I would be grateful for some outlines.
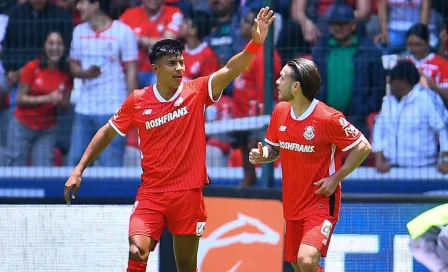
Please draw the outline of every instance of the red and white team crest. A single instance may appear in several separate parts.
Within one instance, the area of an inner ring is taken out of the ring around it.
[[[176,106],[176,107],[181,105],[182,104],[184,100],[183,97],[180,97],[175,101],[174,106]]]
[[[314,127],[310,126],[306,126],[303,135],[305,139],[310,141],[311,140],[315,137],[315,131]]]

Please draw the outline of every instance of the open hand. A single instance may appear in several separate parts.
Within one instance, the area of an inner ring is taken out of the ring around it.
[[[267,36],[269,29],[269,27],[275,19],[275,16],[273,11],[268,8],[270,7],[265,7],[260,10],[255,20],[252,30],[252,39],[254,43],[260,44],[264,43],[265,40]]]

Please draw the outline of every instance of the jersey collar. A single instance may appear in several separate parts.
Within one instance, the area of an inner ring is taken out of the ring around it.
[[[313,112],[317,105],[319,101],[317,99],[313,99],[312,103],[310,105],[307,110],[303,113],[302,114],[301,116],[297,117],[296,117],[294,112],[292,106],[290,112],[291,116],[294,120],[301,121],[305,119],[309,116],[310,116],[312,112]]]
[[[171,102],[175,100],[180,94],[183,87],[183,83],[181,83],[178,88],[175,94],[168,100],[167,100],[161,96],[157,88],[157,84],[154,84],[153,87],[153,91],[156,98],[161,102]]]

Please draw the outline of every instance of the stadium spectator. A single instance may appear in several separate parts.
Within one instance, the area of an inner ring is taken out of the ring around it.
[[[236,107],[232,117],[241,117],[254,116],[260,114],[259,108],[264,102],[264,71],[265,67],[264,62],[264,46],[258,52],[255,58],[246,70],[237,77],[234,81],[233,92],[232,96]],[[242,20],[240,24],[240,34],[246,43],[250,41],[252,33],[253,22],[259,10],[252,9]],[[275,87],[275,81],[279,76],[281,68],[281,61],[277,50],[274,50],[274,80],[271,85]]]
[[[375,158],[375,167],[378,172],[387,172],[393,167],[414,167],[437,166],[439,173],[448,174],[448,114],[439,95],[431,90],[418,84],[420,77],[418,70],[410,61],[400,60],[390,72],[391,94],[384,97],[382,108],[374,126],[372,148]]]
[[[76,0],[52,0],[51,2],[55,4],[61,8],[65,10],[72,15],[73,19],[73,23],[75,26],[81,23],[81,21],[79,11],[76,10]]]
[[[238,9],[237,2],[236,0],[209,0],[209,4],[211,9],[211,14],[215,21],[213,27],[209,40],[210,45],[217,55],[220,67],[224,66],[227,62],[237,51],[235,47],[233,42],[234,34],[237,30],[236,13]]]
[[[13,87],[11,95],[11,102],[14,107],[17,88],[17,84],[21,77],[21,69],[25,64],[34,59],[40,54],[41,48],[44,43],[47,36],[52,30],[61,33],[63,37],[65,48],[69,48],[73,28],[72,17],[65,11],[52,3],[48,0],[30,0],[24,3],[14,6],[11,10],[4,40],[3,41],[3,55],[2,53],[3,62],[7,75],[7,81],[9,88]]]
[[[380,28],[380,32],[374,39],[376,44],[382,48],[384,54],[399,53],[405,50],[406,44],[406,33],[416,21],[429,26],[431,35],[430,44],[434,48],[438,43],[438,36],[442,22],[440,16],[436,11],[432,11],[431,5],[431,0],[379,0],[378,5],[378,15]]]
[[[306,41],[314,45],[318,43],[321,37],[325,37],[328,32],[327,23],[328,25],[327,19],[330,8],[333,4],[346,4],[350,6],[354,9],[354,18],[359,21],[366,20],[370,15],[371,4],[369,0],[349,0],[345,1],[333,0],[292,0],[291,7],[291,15],[295,23],[299,24]]]
[[[321,71],[322,82],[321,89],[317,96],[317,98],[332,107],[344,113],[349,121],[362,131],[365,136],[369,137],[366,121],[366,116],[370,113],[379,111],[382,99],[385,93],[385,73],[381,61],[381,52],[377,49],[369,38],[361,37],[355,33],[356,25],[353,9],[349,6],[342,4],[337,4],[331,10],[328,20],[330,36],[324,39],[314,48],[312,53],[313,61],[317,64]]]
[[[186,17],[180,27],[179,37],[182,38],[185,43],[184,60],[186,69],[183,75],[184,76],[183,80],[188,81],[199,77],[208,76],[218,69],[218,60],[216,55],[205,40],[205,37],[209,35],[211,31],[211,18],[209,14],[203,11],[194,11],[191,15]]]
[[[6,144],[6,133],[8,125],[10,119],[9,104],[9,100],[8,87],[6,83],[6,75],[1,59],[3,51],[1,44],[4,38],[7,25],[9,20],[8,13],[12,5],[11,1],[5,1],[0,4],[0,156],[2,156],[2,152],[3,148]],[[2,165],[1,161],[0,165]]]
[[[56,139],[57,109],[59,106],[66,107],[69,103],[72,80],[69,75],[67,61],[63,56],[65,51],[62,35],[57,32],[51,32],[47,37],[44,46],[44,52],[43,56],[27,63],[22,69],[21,76],[17,98],[17,107],[15,111],[14,118],[10,121],[7,138],[7,143],[5,155],[6,162],[6,166],[27,166],[30,158],[33,166],[54,166],[53,150],[55,146]]]
[[[138,59],[139,81],[139,87],[142,88],[155,83],[155,76],[152,70],[151,65],[148,59],[147,54],[148,49],[156,42],[162,39],[170,38],[173,39],[177,38],[180,26],[183,19],[183,15],[179,8],[171,6],[165,4],[163,0],[143,0],[141,6],[127,9],[121,16],[120,20],[131,27],[137,38],[139,48]]]
[[[406,33],[407,47],[410,54],[407,58],[412,61],[421,72],[422,76],[422,85],[436,91],[443,98],[448,101],[448,61],[442,57],[430,52],[429,39],[430,39],[429,28],[425,25],[420,23],[415,25]]]
[[[446,59],[448,59],[448,32],[447,34],[448,26],[448,21],[447,23],[446,21],[445,26],[440,33],[439,37],[440,39],[439,47],[438,51],[439,55],[440,55]]]
[[[90,0],[82,0],[77,3],[77,8],[80,12],[81,20],[86,22],[76,26],[73,35],[73,40],[70,55],[70,70],[74,77],[83,79],[79,97],[76,105],[68,162],[70,166],[77,165],[85,149],[98,129],[102,127],[116,111],[126,98],[128,93],[132,92],[137,86],[137,42],[135,36],[130,28],[120,21],[113,20],[104,13],[107,8],[106,1]],[[125,148],[125,138],[117,137],[111,143],[98,159],[101,166],[121,166],[123,162],[123,155]]]

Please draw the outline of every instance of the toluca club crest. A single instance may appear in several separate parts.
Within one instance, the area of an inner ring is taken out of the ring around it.
[[[314,127],[310,126],[306,126],[303,135],[305,139],[310,141],[311,140],[315,137],[315,131]]]

